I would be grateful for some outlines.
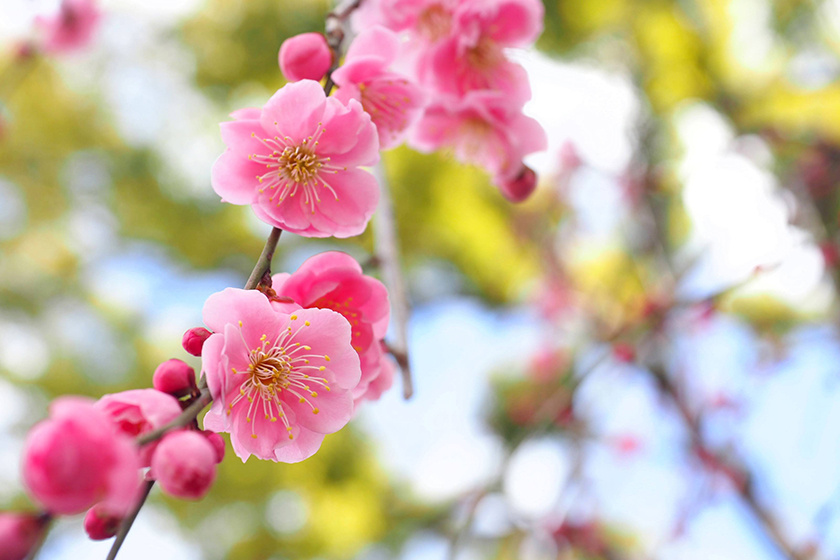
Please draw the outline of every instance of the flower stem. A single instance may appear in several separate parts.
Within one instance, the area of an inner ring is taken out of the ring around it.
[[[170,422],[154,430],[142,435],[137,438],[138,445],[142,446],[155,441],[161,438],[167,433],[176,429],[185,427],[195,420],[200,412],[212,401],[212,397],[206,383],[202,382],[201,391],[199,395],[180,415]]]
[[[118,533],[106,560],[115,560],[118,553],[140,510],[145,503],[155,483],[153,480],[144,482],[143,490],[134,508],[122,522]]]
[[[278,242],[282,233],[281,229],[274,227],[270,233],[263,250],[244,288],[247,290],[256,288],[261,283],[271,286],[270,276],[271,272],[270,267]]]

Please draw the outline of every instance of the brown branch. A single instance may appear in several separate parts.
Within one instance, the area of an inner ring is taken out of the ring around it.
[[[389,349],[399,363],[402,374],[404,399],[410,399],[414,390],[408,350],[408,319],[410,311],[400,260],[395,223],[393,204],[385,171],[380,161],[373,169],[380,186],[380,196],[379,207],[374,217],[375,223],[374,235],[377,259],[382,267],[385,283],[388,288],[394,325],[394,341],[389,345]]]
[[[142,492],[138,501],[134,508],[122,522],[118,533],[106,560],[115,560],[118,553],[140,510],[145,503],[155,483],[153,480],[144,483]]]
[[[244,288],[245,289],[255,289],[261,283],[269,287],[271,286],[270,273],[271,275],[270,265],[279,240],[282,233],[281,229],[274,227],[270,233],[263,250]]]
[[[180,415],[170,422],[154,430],[142,435],[137,438],[138,445],[143,446],[162,438],[166,434],[177,429],[183,428],[191,424],[205,407],[213,401],[209,389],[204,383],[199,396],[194,400]]]
[[[725,457],[712,449],[704,439],[699,418],[693,414],[676,386],[665,371],[659,367],[641,368],[651,375],[656,382],[661,394],[667,398],[676,408],[690,435],[692,447],[701,460],[705,457],[712,458],[713,462],[719,465],[730,479],[738,495],[760,524],[771,541],[782,555],[791,560],[810,560],[814,555],[802,553],[789,541],[782,531],[773,515],[757,498],[753,483],[754,477],[747,467],[732,457]]]

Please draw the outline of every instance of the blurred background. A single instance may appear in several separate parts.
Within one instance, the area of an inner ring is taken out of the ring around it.
[[[539,191],[523,205],[508,204],[481,171],[403,148],[385,154],[412,307],[409,347],[417,394],[404,402],[399,381],[379,402],[366,403],[348,428],[327,438],[321,452],[299,465],[239,461],[229,450],[212,493],[200,503],[176,502],[155,491],[119,554],[123,560],[458,559],[578,559],[792,560],[840,558],[840,244],[840,0],[546,0],[545,32],[533,51],[511,53],[530,73],[534,97],[525,110],[548,130],[550,149],[528,161],[542,175]],[[22,438],[59,393],[92,395],[149,386],[155,365],[171,357],[193,360],[179,346],[183,331],[199,324],[202,304],[212,292],[244,283],[269,231],[247,208],[220,204],[209,183],[209,168],[223,149],[217,125],[234,109],[262,104],[284,82],[277,66],[278,45],[292,34],[323,29],[328,0],[102,0],[103,22],[91,46],[73,56],[16,58],[19,43],[31,35],[34,16],[56,12],[58,0],[0,0],[0,509],[31,507],[21,489],[19,466]],[[283,236],[273,270],[293,271],[311,254],[338,247],[366,263],[377,252],[371,233],[340,243]],[[111,543],[89,543],[78,518],[59,522],[41,553],[42,560],[104,558]]]

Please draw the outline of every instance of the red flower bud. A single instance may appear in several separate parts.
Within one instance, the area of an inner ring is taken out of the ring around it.
[[[216,452],[217,463],[220,463],[224,459],[225,453],[225,443],[222,437],[217,433],[205,429],[202,433],[203,433],[208,440],[213,446]]]
[[[194,356],[200,357],[204,343],[213,333],[202,327],[195,327],[197,328],[192,328],[185,332],[182,339],[182,346],[188,353]]]
[[[171,359],[158,366],[153,375],[153,387],[159,391],[178,397],[189,395],[196,387],[195,382],[195,374],[194,369],[184,362],[177,359]]]
[[[528,198],[535,190],[538,182],[536,173],[528,167],[523,165],[522,169],[517,177],[512,180],[504,181],[498,185],[502,193],[506,198],[512,202],[521,202]]]
[[[122,518],[109,513],[101,507],[101,504],[97,504],[88,510],[84,520],[84,528],[90,539],[95,540],[105,540],[114,537],[119,529]]]
[[[179,499],[200,500],[209,490],[216,476],[217,451],[209,440],[200,433],[193,431],[173,432],[164,437],[153,455],[151,467],[151,474],[159,483],[164,492]]]
[[[630,363],[635,362],[636,356],[635,348],[631,345],[626,343],[618,343],[613,346],[613,354],[616,359],[624,363]]]
[[[30,514],[6,512],[0,512],[0,560],[24,560],[40,540],[45,526],[46,517]]]

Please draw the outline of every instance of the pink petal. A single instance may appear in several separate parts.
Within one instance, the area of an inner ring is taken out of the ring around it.
[[[400,48],[400,41],[398,35],[392,31],[381,26],[377,25],[364,30],[355,38],[348,49],[346,60],[351,61],[360,57],[374,57],[378,58],[383,66],[387,66],[393,63]]]
[[[358,169],[349,169],[337,173],[329,177],[328,181],[338,196],[338,201],[331,196],[323,197],[317,208],[326,217],[333,222],[345,227],[344,237],[361,233],[374,212],[379,201],[379,189],[376,181],[372,174]]]
[[[301,427],[295,439],[288,445],[276,449],[274,453],[274,459],[279,462],[288,463],[296,463],[304,460],[312,456],[320,447],[325,436],[324,434],[317,433],[302,427]]]
[[[255,154],[266,154],[272,152],[258,139],[265,137],[266,134],[258,120],[240,120],[220,123],[221,133],[222,139],[228,148],[238,155],[246,158],[250,155]]]
[[[226,202],[240,205],[251,204],[257,196],[257,181],[256,177],[264,173],[264,167],[250,161],[246,157],[236,154],[232,149],[227,149],[215,162],[211,171],[211,185],[215,192]]]
[[[353,413],[353,400],[351,391],[333,387],[331,391],[321,390],[316,390],[317,398],[305,393],[301,393],[306,400],[302,404],[298,398],[286,391],[283,392],[283,399],[289,408],[295,412],[297,422],[300,426],[316,432],[324,434],[337,432],[348,423]]]
[[[324,366],[335,375],[334,383],[339,387],[345,389],[352,389],[359,381],[361,374],[358,355],[351,346],[351,332],[350,325],[344,317],[338,313],[328,309],[303,309],[294,314],[299,318],[295,321],[289,321],[290,327],[309,320],[310,326],[300,330],[294,340],[312,348],[312,353],[325,355],[329,357],[329,361],[317,358],[310,358],[311,365],[316,367]]]
[[[288,84],[276,92],[270,99],[263,108],[260,121],[265,131],[276,131],[277,136],[291,138],[295,144],[299,144],[306,138],[314,133],[323,119],[327,101],[324,91],[317,82],[310,80],[302,80],[298,82]]]

